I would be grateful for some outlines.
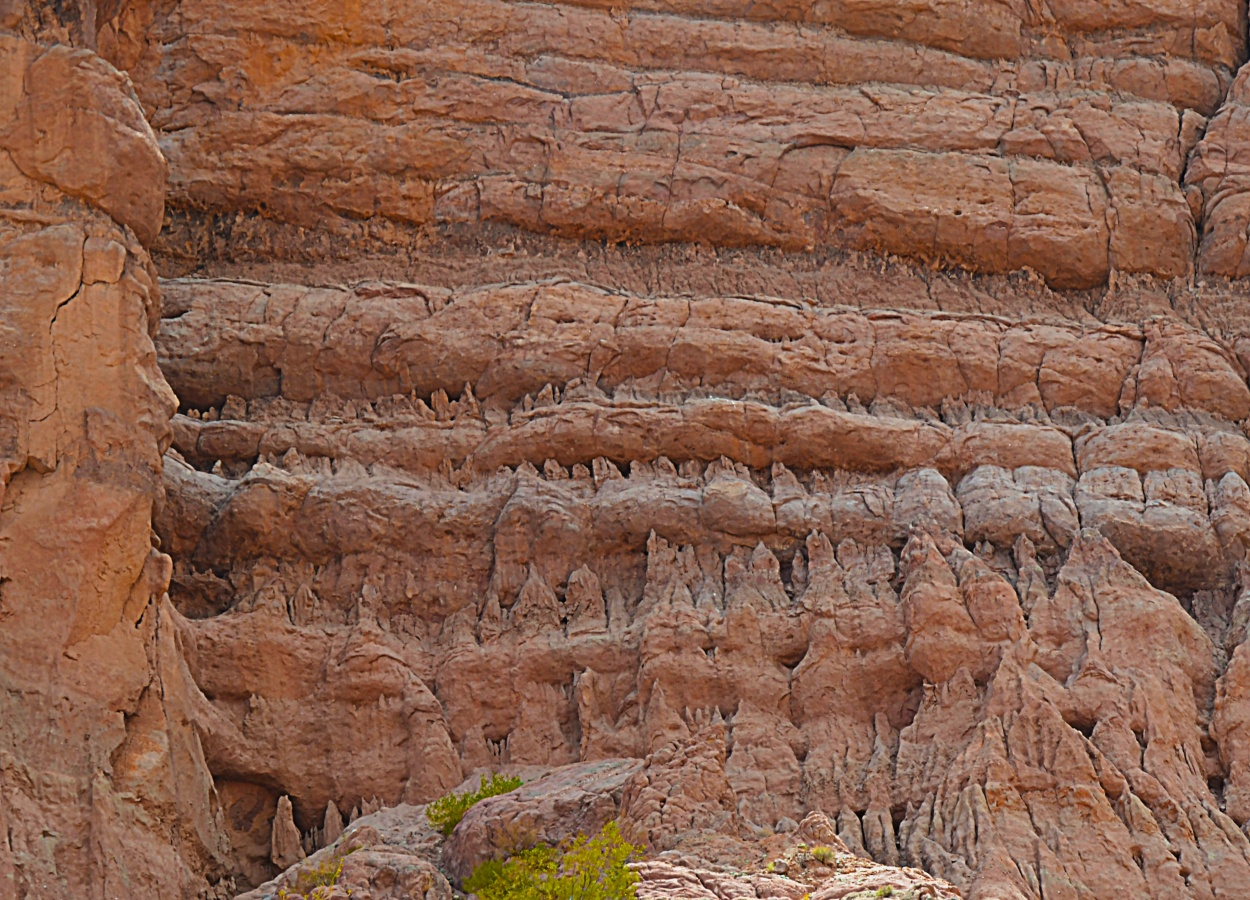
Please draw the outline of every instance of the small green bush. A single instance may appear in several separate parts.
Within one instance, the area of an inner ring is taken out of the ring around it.
[[[564,848],[558,849],[543,845],[518,853],[505,862],[493,860],[479,865],[464,885],[465,892],[476,894],[479,900],[634,900],[639,876],[625,865],[639,850],[623,839],[616,823],[611,822],[592,838],[582,835]]]
[[[450,793],[432,802],[427,806],[426,815],[431,825],[445,836],[450,835],[466,813],[472,806],[484,799],[509,792],[521,786],[523,782],[520,778],[504,776],[496,773],[489,777],[482,775],[479,790],[458,794]]]
[[[811,849],[811,854],[814,859],[826,865],[830,864],[834,861],[836,854],[832,848],[825,846],[818,846]]]
[[[894,891],[893,886],[887,885],[876,890],[876,896],[880,898],[888,897],[892,896]]]
[[[345,860],[340,856],[331,856],[316,866],[303,869],[299,871],[291,887],[280,887],[278,894],[280,900],[293,900],[306,897],[319,887],[336,885],[341,875]]]

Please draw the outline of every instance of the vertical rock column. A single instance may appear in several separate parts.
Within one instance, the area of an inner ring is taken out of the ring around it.
[[[224,853],[212,785],[186,711],[191,700],[168,612],[169,559],[154,546],[151,523],[175,398],[157,368],[151,333],[158,319],[157,277],[144,247],[161,226],[165,164],[126,78],[89,50],[43,44],[0,30],[0,899],[228,897],[229,883],[210,884]],[[25,29],[22,21],[0,6],[0,26]]]

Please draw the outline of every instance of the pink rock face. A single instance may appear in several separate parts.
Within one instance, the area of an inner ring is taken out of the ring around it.
[[[641,760],[601,760],[557,769],[508,793],[483,800],[469,810],[442,847],[441,867],[458,884],[486,860],[503,859],[512,851],[521,850],[543,843],[555,846],[580,834],[594,834],[620,814],[622,797],[631,780],[644,766]]]
[[[1224,647],[1236,645],[1247,441],[1235,417],[1241,363],[1231,349],[1178,319],[1133,325],[1024,325],[972,315],[879,314],[762,300],[644,298],[564,283],[492,288],[306,288],[181,280],[167,285],[167,371],[179,387],[229,380],[229,395],[177,418],[160,529],[178,558],[174,580],[186,658],[228,740],[207,742],[210,764],[234,779],[281,783],[307,831],[331,799],[346,810],[364,799],[427,801],[473,770],[631,757],[648,761],[613,803],[630,837],[657,853],[696,846],[703,861],[821,811],[846,847],[885,866],[919,866],[974,896],[1036,897],[1058,882],[1096,898],[1125,883],[1146,896],[1234,896],[1248,852],[1235,801],[1241,774],[1237,669]],[[503,797],[470,814],[442,861],[462,878],[515,815]],[[365,636],[394,655],[394,676],[322,662]],[[420,684],[426,718],[357,726]],[[282,734],[313,730],[326,777],[274,746]],[[1228,390],[1191,390],[1197,372],[1221,373]],[[337,341],[377,348],[367,360],[334,348]],[[420,765],[373,763],[386,751]],[[453,400],[442,384],[467,383]]]
[[[770,872],[743,874],[733,874],[663,861],[650,861],[637,866],[640,881],[636,889],[638,900],[730,900],[736,898],[779,900],[840,900],[844,898],[874,898],[879,896],[930,897],[936,900],[959,900],[963,896],[951,885],[915,869],[902,869],[874,864],[867,860],[846,855],[836,855],[831,866],[825,866],[806,853],[799,853],[799,859],[813,861],[803,869],[810,868],[817,879],[815,887],[807,882]],[[837,873],[820,879],[826,871]],[[785,870],[790,871],[791,865],[788,861]]]
[[[0,724],[0,898],[222,896],[213,886],[227,877],[228,852],[212,782],[190,714],[196,688],[183,664],[173,630],[177,616],[166,595],[172,565],[151,532],[152,512],[163,494],[160,468],[176,399],[158,370],[151,334],[160,317],[156,273],[138,237],[152,239],[160,223],[161,154],[123,75],[89,51],[52,47],[0,32],[0,268],[4,289],[0,305]]]
[[[666,753],[650,755],[646,761],[615,759],[543,771],[517,790],[485,800],[472,807],[447,839],[432,830],[423,806],[402,805],[360,818],[339,838],[238,900],[257,900],[309,896],[333,900],[423,897],[438,900],[452,897],[451,886],[438,869],[449,870],[456,882],[487,859],[502,859],[539,841],[563,847],[574,834],[597,833],[605,821],[618,817],[629,832],[646,826],[636,805],[622,800],[621,787],[627,783],[678,794],[690,773],[689,758],[704,755],[699,748],[717,735],[717,727],[668,744]],[[669,849],[627,863],[638,877],[633,894],[642,900],[735,900],[739,898],[863,898],[894,895],[959,900],[963,896],[955,886],[917,869],[886,866],[855,855],[838,837],[829,817],[812,812],[789,833],[758,841],[736,833],[696,827],[668,833]],[[279,821],[289,821],[289,805],[279,812]]]
[[[525,231],[612,242],[709,241],[719,246],[776,247],[792,251],[863,250],[1002,273],[1030,267],[1059,288],[1103,285],[1112,271],[1182,277],[1192,271],[1199,216],[1181,183],[1190,152],[1223,98],[1244,50],[1244,11],[1233,2],[1062,3],[1040,12],[1021,2],[776,3],[761,7],[742,2],[562,3],[534,8],[493,0],[402,3],[346,13],[320,0],[273,6],[236,0],[129,4],[100,40],[133,76],[171,163],[170,202],[180,210],[217,215],[246,211],[303,228],[374,219],[378,235],[399,227],[505,225]]]
[[[431,846],[432,834],[424,820],[423,808],[399,807],[361,820],[339,839],[312,855],[295,863],[276,879],[240,896],[238,900],[272,900],[289,897],[302,897],[316,890],[322,900],[406,900],[415,896],[434,900],[452,900],[452,888],[436,867],[437,845]]]
[[[325,898],[446,898],[474,866],[524,838],[555,843],[613,820],[647,852],[638,869],[646,898],[829,898],[894,893],[985,900],[1241,900],[1250,881],[1250,569],[1250,307],[1247,292],[1246,8],[1229,0],[782,2],[412,0],[357,5],[316,0],[0,0],[0,895],[1,899],[308,895],[322,865],[343,866]],[[425,825],[422,805],[491,770],[522,773],[526,787],[475,807],[445,843]]]

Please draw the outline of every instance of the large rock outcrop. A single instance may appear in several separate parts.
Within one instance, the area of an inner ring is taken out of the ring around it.
[[[0,760],[0,898],[228,897],[232,892],[218,805],[190,715],[190,697],[198,693],[181,660],[167,588],[172,565],[152,533],[153,510],[162,496],[161,467],[176,399],[159,371],[151,336],[159,320],[158,279],[143,244],[160,230],[165,163],[126,77],[89,50],[38,43],[0,30],[0,336]]]
[[[132,0],[46,4],[0,1],[0,223],[11,298],[0,309],[0,385],[0,664],[2,695],[0,896],[212,896],[306,867],[378,828],[343,874],[357,893],[447,892],[510,828],[538,829],[517,797],[483,805],[439,858],[403,817],[483,770],[608,772],[599,806],[584,807],[588,781],[545,782],[542,835],[552,841],[612,814],[653,853],[646,897],[795,896],[799,887],[715,871],[730,856],[817,820],[884,879],[911,865],[976,900],[1240,898],[1250,880],[1250,569],[1250,314],[1246,302],[1246,7],[1231,0],[736,3],[634,2]]]
[[[422,896],[430,900],[449,900],[454,894],[440,867],[458,884],[471,867],[489,859],[503,859],[540,841],[562,846],[575,834],[595,833],[607,821],[616,817],[634,836],[645,830],[650,811],[628,801],[629,792],[641,783],[680,798],[689,768],[672,765],[669,753],[642,761],[618,759],[571,765],[544,772],[515,792],[487,799],[472,808],[447,839],[432,830],[422,806],[402,805],[360,818],[342,836],[237,900],[282,900],[289,897],[315,897],[319,900],[383,900]],[[839,900],[894,896],[940,900],[961,900],[959,889],[920,870],[879,864],[855,854],[838,838],[833,821],[821,813],[812,813],[783,833],[760,840],[743,840],[736,829],[693,827],[671,835],[673,846],[628,863],[638,876],[636,894],[639,900],[798,900]],[[672,743],[678,757],[701,754],[697,745],[714,736],[715,725]]]
[[[879,314],[772,300],[635,297],[562,282],[461,291],[409,286],[322,289],[188,281],[167,283],[160,345],[170,380],[193,407],[177,417],[162,530],[177,560],[174,584],[191,671],[220,712],[220,735],[207,743],[211,769],[290,792],[305,823],[376,793],[385,802],[428,800],[475,768],[668,754],[683,790],[626,789],[648,847],[699,828],[751,833],[818,810],[836,818],[846,844],[889,864],[917,864],[983,897],[1037,897],[1067,883],[1089,898],[1129,884],[1143,896],[1233,896],[1250,872],[1250,844],[1219,798],[1239,783],[1241,741],[1212,726],[1217,694],[1234,710],[1238,667],[1220,679],[1236,641],[1250,443],[1241,430],[1250,397],[1236,352],[1179,320],[1151,319],[1139,326],[1039,324],[972,315]],[[320,769],[332,781],[357,771],[361,733],[395,758],[341,791],[268,749],[280,733],[310,735],[316,709]]]

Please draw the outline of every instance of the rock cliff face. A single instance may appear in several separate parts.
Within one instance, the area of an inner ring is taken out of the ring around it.
[[[177,650],[176,619],[165,593],[172,565],[151,532],[152,512],[161,494],[161,457],[171,440],[168,422],[177,400],[159,372],[151,336],[159,322],[158,278],[143,244],[160,230],[165,163],[126,77],[88,50],[27,40],[15,31],[0,33],[0,269],[5,292],[0,311],[0,724],[0,898],[230,897],[228,852],[213,786],[189,714],[194,686]],[[19,10],[0,23],[21,25]],[[79,20],[66,19],[66,41]]]
[[[693,829],[757,830],[817,809],[836,818],[845,843],[884,862],[920,865],[984,897],[1046,897],[1062,882],[1093,898],[1127,885],[1143,896],[1234,896],[1249,875],[1235,667],[1223,672],[1243,639],[1242,564],[1248,506],[1245,376],[1229,348],[1179,321],[1152,317],[1139,326],[1037,324],[992,316],[873,313],[762,299],[640,297],[561,281],[460,291],[396,285],[325,289],[182,281],[166,283],[160,347],[168,378],[190,408],[178,419],[166,479],[172,499],[157,523],[177,561],[174,578],[192,674],[220,712],[206,745],[211,770],[295,796],[305,823],[376,794],[387,802],[431,800],[473,769],[662,754],[709,717],[723,721],[717,758],[680,764],[718,803],[687,809],[658,793],[645,839],[655,849]]]
[[[570,237],[652,242],[710,240],[720,245],[866,249],[1002,272],[1030,266],[1059,287],[1091,287],[1115,270],[1181,277],[1189,272],[1204,195],[1181,185],[1186,160],[1245,53],[1245,9],[1231,0],[1029,4],[1022,0],[746,3],[657,0],[618,4],[578,0],[535,6],[494,0],[410,1],[339,11],[336,4],[308,0],[279,8],[238,0],[198,0],[136,9],[118,22],[118,51],[136,76],[172,164],[170,203],[212,215],[246,207],[307,228],[337,217],[374,217],[408,224],[493,222]]]
[[[1249,201],[1245,3],[1230,0],[686,3],[154,0],[0,3],[0,258],[9,291],[0,309],[0,722],[1,898],[226,896],[356,842],[364,848],[344,876],[359,891],[415,890],[441,898],[515,826],[553,840],[614,815],[657,857],[643,869],[645,898],[834,897],[884,884],[986,900],[1241,899],[1250,883],[1250,412]],[[486,770],[517,770],[543,787],[483,806],[441,849],[422,832],[419,806]],[[840,843],[855,881],[806,885],[742,863],[802,823]]]

